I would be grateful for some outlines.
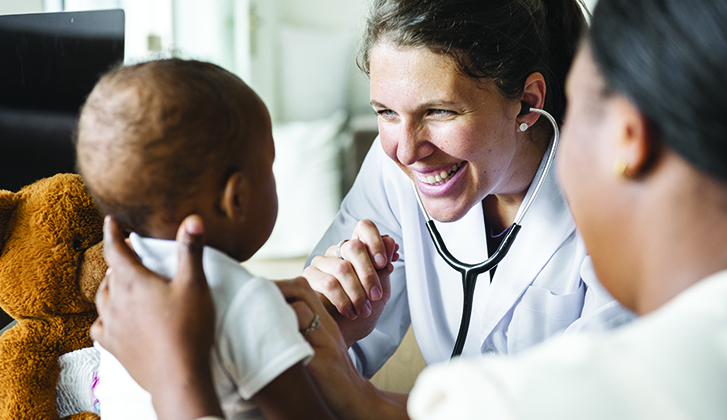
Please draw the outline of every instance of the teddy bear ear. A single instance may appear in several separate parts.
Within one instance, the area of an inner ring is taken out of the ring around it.
[[[11,230],[10,227],[10,220],[17,206],[18,199],[17,194],[10,191],[0,190],[0,248],[1,250]]]

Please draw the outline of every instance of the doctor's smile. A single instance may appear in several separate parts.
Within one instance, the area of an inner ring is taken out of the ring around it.
[[[459,170],[468,163],[464,161],[455,164],[445,166],[444,169],[437,169],[424,172],[420,172],[413,170],[410,171],[416,179],[421,192],[426,195],[443,195],[450,191],[450,188],[460,179],[465,171]]]

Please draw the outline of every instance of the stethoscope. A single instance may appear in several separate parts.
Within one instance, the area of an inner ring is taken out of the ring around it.
[[[453,358],[460,355],[463,349],[469,327],[476,281],[478,276],[495,268],[507,254],[521,228],[520,224],[539,192],[550,169],[556,152],[559,139],[559,128],[551,114],[544,110],[531,108],[524,101],[519,115],[535,112],[547,118],[553,126],[554,133],[548,158],[534,190],[525,206],[508,229],[501,243],[495,252],[485,261],[474,264],[469,264],[461,262],[448,251],[440,234],[425,208],[418,190],[413,180],[411,182],[420,208],[426,220],[426,225],[438,253],[451,267],[462,275],[464,294],[464,299],[462,317],[458,334],[451,357]]]

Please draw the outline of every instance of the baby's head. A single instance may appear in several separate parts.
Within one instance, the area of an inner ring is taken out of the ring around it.
[[[208,243],[240,260],[248,259],[269,237],[277,215],[277,198],[272,168],[274,153],[270,119],[266,108],[258,96],[238,77],[213,64],[169,58],[117,69],[103,76],[89,96],[82,109],[77,132],[77,164],[88,188],[103,213],[112,215],[125,227],[144,236],[173,239],[179,224],[188,214],[196,213],[204,218]]]

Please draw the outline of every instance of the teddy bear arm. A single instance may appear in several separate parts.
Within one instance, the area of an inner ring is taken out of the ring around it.
[[[38,322],[23,320],[14,327],[6,332],[0,339],[0,419],[59,419],[55,404],[55,387],[60,371],[57,350],[48,345],[43,339],[46,328]]]
[[[62,418],[62,420],[99,420],[100,418],[97,414],[90,412],[86,411],[84,412],[83,412],[67,416]]]

